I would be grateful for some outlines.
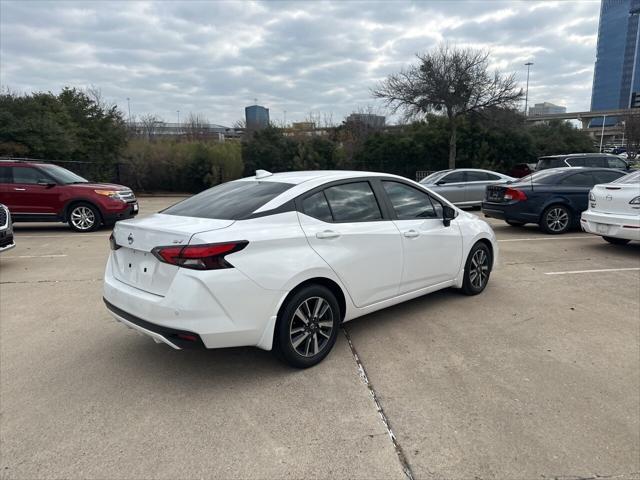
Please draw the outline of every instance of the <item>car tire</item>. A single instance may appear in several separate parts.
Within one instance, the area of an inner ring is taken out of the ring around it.
[[[562,234],[567,232],[573,225],[573,215],[571,211],[567,206],[556,204],[548,207],[541,216],[540,225],[541,230],[548,234]]]
[[[505,220],[508,225],[515,227],[521,227],[525,225],[525,223],[511,220]]]
[[[488,246],[483,242],[479,242],[474,245],[469,254],[465,264],[463,285],[461,291],[467,295],[476,295],[480,293],[485,289],[489,279],[493,263],[492,254]]]
[[[628,244],[631,240],[612,237],[603,236],[602,238],[609,243],[610,243],[614,245],[624,245]]]
[[[74,204],[70,207],[67,220],[71,229],[77,232],[82,232],[84,233],[94,231],[101,226],[102,220],[100,212],[94,205],[84,202]]]
[[[316,365],[326,357],[333,347],[336,341],[341,320],[340,309],[334,294],[324,286],[318,285],[309,285],[301,289],[288,298],[279,313],[274,338],[274,351],[280,359],[291,366],[298,368],[306,368]]]

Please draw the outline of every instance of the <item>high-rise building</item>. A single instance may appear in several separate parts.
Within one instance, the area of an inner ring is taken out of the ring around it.
[[[592,90],[591,111],[612,109],[631,108],[634,92],[640,93],[640,57],[638,53],[638,41],[640,32],[638,28],[640,13],[640,0],[602,0],[601,4],[596,57]],[[591,126],[602,126],[602,119],[593,119]],[[612,125],[618,121],[614,118],[607,118],[606,125]]]
[[[536,116],[552,114],[559,114],[566,113],[566,107],[553,104],[549,102],[545,102],[541,103],[537,103],[533,106],[529,108],[528,116]]]
[[[255,105],[245,107],[245,111],[246,125],[247,130],[258,130],[267,127],[269,124],[269,109],[262,106]]]

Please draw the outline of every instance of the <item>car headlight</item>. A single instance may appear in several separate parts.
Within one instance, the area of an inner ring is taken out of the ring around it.
[[[94,190],[94,192],[100,195],[107,196],[113,199],[117,200],[121,200],[125,201],[121,198],[119,191],[107,190]]]
[[[634,198],[629,202],[629,204],[636,205],[640,205],[640,196],[638,196]]]
[[[595,202],[596,200],[594,195],[592,191],[590,191],[589,194],[589,199],[591,202]]]

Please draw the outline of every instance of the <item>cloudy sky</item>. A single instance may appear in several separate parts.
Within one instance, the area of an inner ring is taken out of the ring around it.
[[[524,88],[527,61],[533,62],[529,94],[530,104],[547,100],[575,110],[589,109],[600,1],[513,1],[499,0],[455,1],[339,1],[241,2],[209,1],[105,2],[8,1],[0,0],[0,84],[20,93],[38,90],[58,92],[62,86],[99,87],[104,97],[126,111],[129,96],[132,116],[153,113],[172,123],[189,112],[204,114],[211,122],[230,125],[244,116],[243,107],[255,101],[270,108],[272,120],[299,121],[310,115],[331,115],[336,122],[352,111],[367,108],[385,110],[371,98],[370,89],[384,77],[413,61],[415,53],[426,51],[441,41],[491,50],[493,67],[516,75]]]

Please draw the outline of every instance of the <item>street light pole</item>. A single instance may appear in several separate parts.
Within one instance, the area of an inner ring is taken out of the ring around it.
[[[180,110],[177,110],[177,121],[178,129],[178,133],[180,133]]]
[[[535,64],[532,62],[528,62],[523,65],[527,66],[527,77],[526,84],[525,105],[525,117],[528,116],[528,93],[529,85],[530,67]]]
[[[601,131],[601,136],[599,149],[599,153],[602,153],[603,143],[604,130],[605,126],[606,120],[607,115],[603,115],[603,119]]]
[[[130,101],[130,97],[127,97],[126,100],[127,100],[128,110],[128,120],[129,126],[131,123],[131,116]]]

